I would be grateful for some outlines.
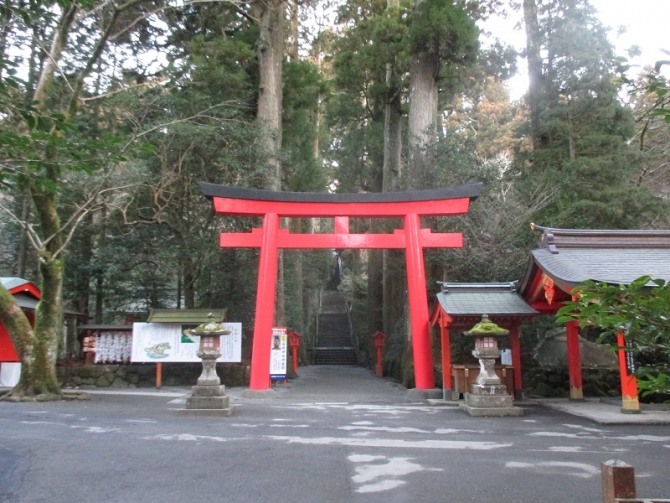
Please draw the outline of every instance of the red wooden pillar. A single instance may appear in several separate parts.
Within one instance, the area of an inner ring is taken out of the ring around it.
[[[265,390],[270,388],[270,355],[276,291],[278,256],[278,249],[276,239],[279,227],[279,216],[275,213],[267,213],[264,217],[261,242],[254,328],[254,333],[250,374],[250,390]]]
[[[416,388],[424,390],[434,389],[435,385],[432,357],[432,351],[429,327],[428,301],[427,297],[424,265],[423,260],[423,251],[420,239],[420,218],[418,214],[407,214],[404,218],[404,227],[406,239],[406,250],[407,276],[411,329],[412,344],[415,368],[415,380]]]
[[[520,343],[518,326],[515,325],[510,328],[510,342],[512,354],[512,362],[514,369],[514,395],[516,400],[523,400],[522,372],[521,367]]]
[[[637,380],[634,374],[634,363],[633,355],[619,348],[618,354],[620,373],[620,378],[622,394],[622,407],[621,411],[624,413],[640,413],[640,406],[638,396]],[[617,333],[617,343],[620,348],[625,348],[625,339],[623,333]]]
[[[568,364],[570,387],[570,400],[583,400],[581,361],[579,343],[578,322],[574,321],[566,322],[567,348]]]
[[[449,323],[451,319],[447,314],[439,317],[439,323],[441,339],[442,358],[443,390],[443,400],[452,400],[452,387],[451,364],[450,342]]]

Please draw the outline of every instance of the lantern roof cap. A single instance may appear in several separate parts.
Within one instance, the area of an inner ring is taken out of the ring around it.
[[[479,337],[484,336],[504,336],[509,334],[509,331],[505,329],[490,321],[487,314],[482,314],[482,320],[478,323],[470,330],[463,333],[464,335],[469,336]]]
[[[231,331],[223,326],[220,322],[215,321],[215,317],[213,313],[209,313],[208,317],[209,321],[201,324],[194,329],[189,330],[190,335],[199,336],[214,336],[227,335],[231,333]]]

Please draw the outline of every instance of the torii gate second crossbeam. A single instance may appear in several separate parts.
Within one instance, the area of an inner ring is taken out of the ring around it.
[[[432,233],[430,229],[421,228],[420,217],[460,215],[467,213],[470,201],[476,199],[481,191],[482,183],[420,191],[379,193],[342,194],[279,192],[232,187],[200,182],[201,191],[212,201],[217,214],[230,215],[263,216],[263,229],[253,229],[251,233],[221,233],[220,247],[231,248],[260,247],[260,256],[252,353],[250,389],[261,391],[269,388],[271,337],[274,319],[278,258],[278,249],[406,249],[408,291],[416,388],[427,390],[435,387],[423,253],[423,248],[458,248],[463,246],[462,233]],[[349,217],[372,218],[403,217],[404,226],[390,234],[353,234],[349,232]],[[330,234],[293,234],[279,227],[280,217],[315,218],[334,218],[334,232]]]

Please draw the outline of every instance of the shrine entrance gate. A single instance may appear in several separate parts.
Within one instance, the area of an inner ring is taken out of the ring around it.
[[[263,216],[263,226],[248,233],[221,233],[220,246],[224,248],[260,248],[260,254],[251,365],[250,389],[261,391],[270,388],[270,366],[271,336],[274,319],[278,258],[278,249],[405,249],[406,255],[408,292],[416,388],[426,390],[435,388],[423,252],[423,248],[458,248],[463,246],[462,233],[432,233],[431,229],[421,228],[420,217],[425,216],[449,216],[466,214],[471,200],[477,199],[481,191],[481,183],[422,191],[348,194],[278,192],[232,187],[200,182],[201,190],[206,197],[212,200],[215,212],[222,215]],[[329,234],[293,234],[279,227],[281,217],[308,218],[334,218],[334,232]],[[404,226],[390,234],[353,234],[349,232],[349,217],[368,218],[403,218]]]

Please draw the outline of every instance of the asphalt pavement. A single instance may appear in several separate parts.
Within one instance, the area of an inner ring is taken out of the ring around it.
[[[356,367],[301,367],[299,378],[275,389],[274,399],[247,399],[239,387],[226,390],[236,410],[230,418],[182,417],[175,411],[184,407],[188,388],[113,390],[90,390],[90,400],[41,403],[0,403],[0,501],[9,503],[172,502],[195,501],[304,503],[319,502],[403,502],[556,503],[601,501],[600,462],[618,458],[636,467],[638,497],[670,499],[670,428],[667,424],[643,424],[640,419],[652,415],[666,421],[668,411],[645,411],[638,415],[625,415],[626,424],[599,424],[587,414],[621,414],[615,403],[558,401],[522,402],[524,417],[473,418],[451,406],[435,406],[411,400],[404,388]]]

